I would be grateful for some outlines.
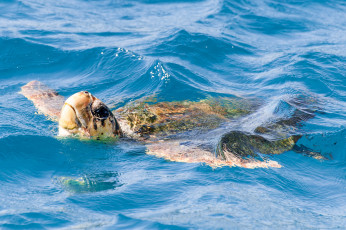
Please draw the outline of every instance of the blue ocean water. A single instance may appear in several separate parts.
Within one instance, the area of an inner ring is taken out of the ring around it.
[[[48,228],[71,229],[244,229],[252,228],[269,229],[346,229],[346,13],[346,1],[288,0],[233,1],[229,0],[139,0],[119,1],[67,0],[53,1],[27,0],[0,0],[0,229],[44,229]],[[300,95],[313,98],[320,111],[314,118],[305,122],[299,131],[307,136],[300,141],[307,146],[328,156],[329,160],[318,160],[290,151],[274,157],[283,167],[250,169],[235,167],[212,168],[206,165],[172,162],[145,154],[145,147],[138,143],[108,143],[57,138],[57,124],[37,113],[32,103],[19,93],[20,87],[32,80],[40,80],[67,97],[80,90],[88,90],[114,108],[145,96],[156,95],[159,100],[197,100],[212,96],[236,96],[261,99],[264,103],[257,113],[238,126],[245,130],[288,110],[283,102]]]

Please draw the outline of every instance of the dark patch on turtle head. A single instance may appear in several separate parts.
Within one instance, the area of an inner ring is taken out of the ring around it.
[[[91,106],[91,110],[93,117],[101,120],[104,120],[108,118],[110,116],[111,112],[107,106],[105,104],[98,100],[97,100],[93,102]],[[104,125],[104,122],[101,124]]]
[[[106,122],[108,119],[110,123],[111,122],[113,130],[114,135],[117,135],[122,136],[122,132],[120,127],[113,114],[110,110],[104,103],[99,100],[94,100],[90,107],[91,113],[93,117],[93,121],[94,129],[96,130],[101,126],[105,127],[107,123]],[[102,124],[98,124],[99,121]]]
[[[105,122],[112,114],[108,107],[102,102],[99,100],[97,100],[93,102],[91,106],[91,112],[93,116],[93,121],[94,129],[97,130],[97,121],[101,121],[101,125],[104,127],[105,126]]]

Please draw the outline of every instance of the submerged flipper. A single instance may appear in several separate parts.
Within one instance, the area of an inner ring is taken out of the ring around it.
[[[97,174],[85,175],[78,177],[59,177],[55,178],[56,182],[60,184],[64,189],[72,193],[79,193],[96,192],[108,190],[112,190],[123,185],[118,181],[118,173],[112,172],[107,172],[105,173]]]
[[[239,131],[232,131],[228,133],[223,135],[219,143],[217,150],[217,156],[224,160],[227,160],[236,157],[245,159],[248,158],[259,158],[258,153],[265,154],[280,154],[284,152],[292,150],[292,151],[306,155],[320,160],[327,159],[322,154],[311,149],[303,145],[296,145],[297,141],[303,136],[299,135],[293,135],[290,137],[279,140],[272,141],[265,138],[261,136]]]
[[[20,93],[33,102],[38,111],[43,114],[49,117],[51,120],[58,121],[60,116],[60,112],[65,100],[65,98],[57,93],[56,91],[50,88],[44,84],[38,81],[32,81],[21,87]]]
[[[257,158],[260,156],[256,153],[271,154],[279,154],[293,149],[296,143],[301,137],[300,135],[294,135],[290,137],[281,140],[273,141],[268,140],[261,136],[239,131],[232,131],[223,135],[218,145],[217,152],[217,156],[225,160],[236,157],[241,158]]]
[[[295,152],[298,153],[314,158],[318,160],[327,160],[328,158],[324,156],[319,152],[317,152],[303,145],[293,145],[295,146],[291,149]]]

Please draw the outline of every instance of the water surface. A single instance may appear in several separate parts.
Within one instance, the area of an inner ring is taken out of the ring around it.
[[[76,0],[47,1],[31,0],[6,0],[0,2],[0,228],[43,229],[47,228],[116,229],[142,228],[147,229],[205,229],[274,228],[305,229],[314,228],[333,229],[346,227],[346,127],[346,16],[346,5],[344,1],[281,1],[271,0],[253,1],[189,0],[88,1]],[[88,90],[114,108],[121,106],[133,100],[155,94],[159,100],[197,100],[212,96],[239,96],[259,99],[264,102],[258,113],[237,126],[240,130],[252,131],[254,126],[288,111],[284,102],[300,96],[313,98],[321,112],[303,124],[298,132],[306,134],[301,143],[328,156],[330,160],[320,161],[290,151],[272,158],[281,164],[283,168],[249,169],[234,167],[212,168],[206,165],[171,162],[145,154],[145,147],[137,143],[106,143],[57,138],[57,125],[37,113],[32,103],[18,93],[21,86],[32,80],[40,80],[67,97],[80,90]]]

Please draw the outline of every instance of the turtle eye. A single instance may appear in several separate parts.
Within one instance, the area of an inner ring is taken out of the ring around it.
[[[108,109],[104,108],[106,107],[101,107],[99,108],[94,110],[93,113],[95,117],[96,115],[96,117],[105,119],[106,118],[109,116],[109,113]]]
[[[84,94],[89,94],[89,92],[88,91],[84,91]]]

